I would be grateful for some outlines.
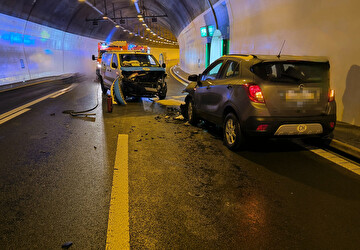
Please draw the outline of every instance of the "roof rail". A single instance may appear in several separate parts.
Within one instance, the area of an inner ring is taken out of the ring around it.
[[[227,54],[230,56],[254,56],[252,57],[257,58],[257,56],[253,54]]]

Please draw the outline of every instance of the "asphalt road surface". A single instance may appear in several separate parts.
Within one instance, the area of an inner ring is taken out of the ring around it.
[[[339,165],[312,152],[290,140],[253,141],[245,151],[231,152],[223,145],[221,129],[203,122],[196,127],[187,125],[186,121],[173,119],[179,116],[179,107],[175,104],[185,100],[182,92],[185,87],[169,75],[167,102],[160,104],[156,99],[142,98],[128,100],[127,106],[115,105],[112,113],[107,112],[106,99],[92,77],[81,79],[75,83],[52,82],[0,93],[0,115],[25,105],[12,119],[0,118],[0,194],[0,249],[59,249],[66,242],[72,242],[70,249],[105,249],[107,240],[109,249],[121,249],[116,240],[108,236],[119,228],[129,235],[115,235],[122,244],[133,249],[360,249],[360,178]],[[97,115],[73,117],[62,111],[67,110],[81,111],[95,107],[98,102],[98,107],[89,112]],[[129,218],[111,226],[109,216]],[[124,163],[119,165],[115,161],[125,159]],[[113,178],[119,180],[113,187]]]

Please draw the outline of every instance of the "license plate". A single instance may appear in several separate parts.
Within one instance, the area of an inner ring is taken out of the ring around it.
[[[311,100],[315,99],[315,94],[312,92],[294,92],[288,91],[285,96],[286,100],[291,100],[289,101],[296,100]]]

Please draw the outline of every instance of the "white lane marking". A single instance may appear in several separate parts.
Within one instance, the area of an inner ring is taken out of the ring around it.
[[[27,108],[25,109],[23,109],[17,112],[2,119],[0,119],[0,124],[2,124],[22,114],[32,109]]]
[[[316,147],[312,146],[305,145],[305,144],[297,140],[294,140],[297,144],[320,156],[330,161],[359,175],[360,175],[360,166],[351,162],[332,153]]]
[[[69,86],[71,87],[68,87],[50,94],[35,100],[23,105],[19,107],[9,111],[0,115],[0,120],[2,120],[6,117],[10,116],[22,110],[27,108],[44,100],[48,98],[53,98],[51,97],[56,96],[60,93],[62,94],[67,92],[71,90],[73,86]],[[11,119],[6,120],[7,121]]]
[[[128,184],[128,134],[119,134],[118,137],[116,154],[114,170],[112,187],[107,232],[106,249],[130,249],[129,222],[129,207]]]
[[[185,86],[186,86],[189,84],[178,77],[173,73],[173,70],[174,66],[170,69],[170,73],[172,76],[174,78],[179,82]]]

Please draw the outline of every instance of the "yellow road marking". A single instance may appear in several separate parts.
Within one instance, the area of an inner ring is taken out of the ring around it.
[[[114,170],[110,204],[109,213],[107,235],[106,245],[106,249],[130,249],[129,222],[129,210],[128,187],[128,134],[119,134],[118,136],[117,147]]]
[[[186,86],[189,84],[187,83],[178,77],[173,73],[173,69],[174,65],[170,70],[170,73],[172,76],[174,78],[178,81],[185,86]]]
[[[44,100],[48,98],[53,98],[59,96],[59,94],[61,94],[65,93],[70,90],[71,90],[72,86],[71,86],[69,87],[68,87],[50,94],[35,100],[23,105],[19,107],[9,111],[0,115],[0,119],[2,122],[0,124],[5,122],[29,110],[31,109],[29,109],[24,112],[20,113],[19,114],[18,112],[23,110],[31,106]],[[4,118],[6,117],[13,117],[5,120]],[[16,113],[18,114],[14,116],[11,116]]]
[[[0,119],[0,124],[4,123],[24,113],[32,109],[27,108],[25,109],[23,109],[13,114],[6,117],[7,118]]]
[[[348,170],[357,174],[360,175],[360,167],[357,165],[351,162],[332,153],[316,147],[310,146],[308,146],[299,141],[296,140],[295,142],[299,145],[320,156],[344,168],[348,169]]]
[[[72,85],[55,93],[54,94],[54,95],[49,98],[55,98],[70,91],[73,87]]]

